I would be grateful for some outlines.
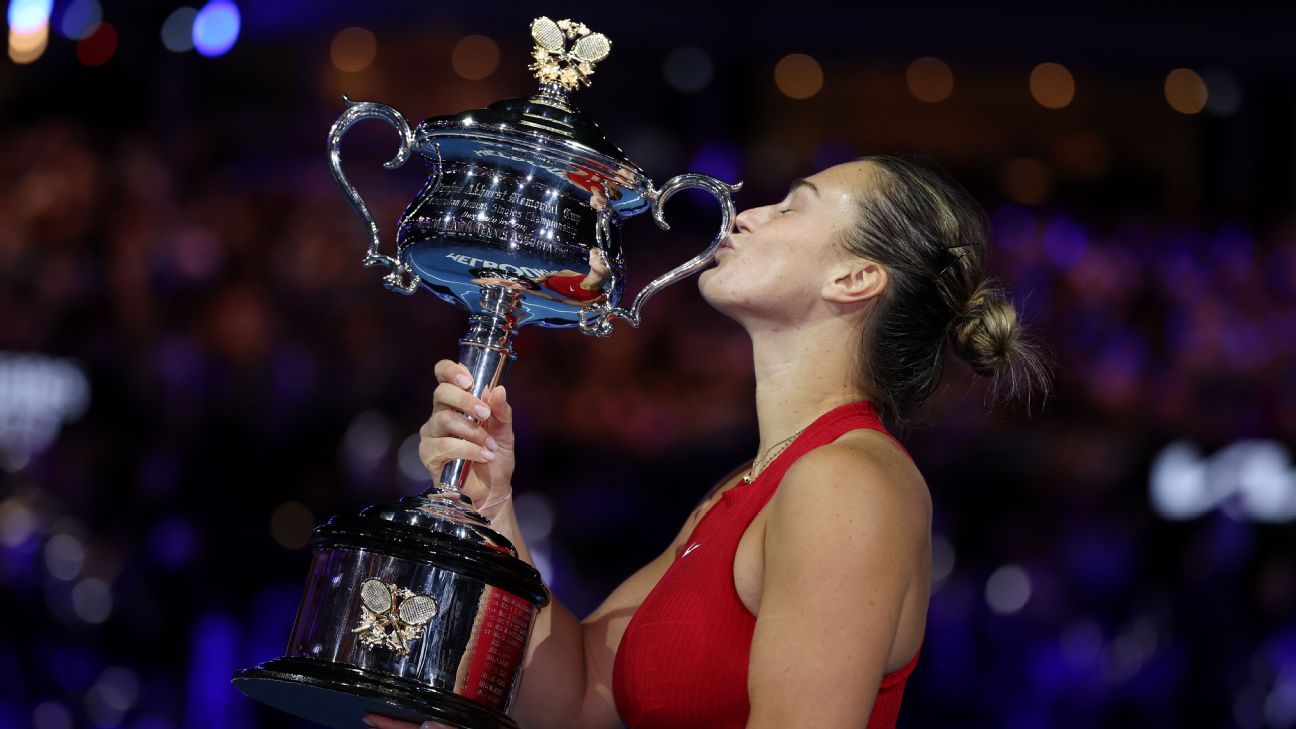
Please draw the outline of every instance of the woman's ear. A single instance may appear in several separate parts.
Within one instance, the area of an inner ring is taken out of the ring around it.
[[[857,258],[839,263],[831,270],[829,278],[822,291],[823,299],[840,304],[847,304],[865,301],[878,296],[885,290],[888,280],[887,271],[880,263],[866,259]]]

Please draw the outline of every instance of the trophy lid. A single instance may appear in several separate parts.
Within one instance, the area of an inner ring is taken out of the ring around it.
[[[596,123],[584,116],[569,100],[569,93],[583,85],[589,85],[594,66],[609,55],[612,43],[604,35],[591,32],[584,24],[569,20],[554,21],[542,16],[531,23],[531,34],[535,43],[530,68],[540,83],[540,90],[533,96],[500,100],[486,107],[427,119],[419,125],[416,134],[420,150],[426,157],[435,158],[446,151],[432,148],[448,138],[489,140],[495,143],[510,142],[534,151],[565,157],[575,157],[596,169],[600,168],[626,186],[641,187],[649,183],[646,175],[621,149],[608,140]]]

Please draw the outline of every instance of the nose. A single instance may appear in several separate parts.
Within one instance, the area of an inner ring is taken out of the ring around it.
[[[749,233],[756,221],[756,208],[750,208],[740,212],[735,219],[735,226],[738,232]]]

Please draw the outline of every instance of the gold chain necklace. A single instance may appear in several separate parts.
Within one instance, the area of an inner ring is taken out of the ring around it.
[[[742,480],[744,484],[749,484],[780,454],[803,432],[811,425],[807,424],[796,431],[791,435],[767,449],[764,457],[758,457]]]

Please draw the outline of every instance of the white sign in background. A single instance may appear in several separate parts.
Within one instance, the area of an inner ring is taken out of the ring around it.
[[[1235,442],[1209,455],[1204,455],[1191,443],[1181,440],[1168,444],[1153,460],[1150,476],[1150,503],[1159,515],[1170,520],[1186,520],[1196,518],[1216,508],[1222,508],[1230,514],[1260,522],[1280,523],[1296,519],[1296,473],[1288,448],[1276,440],[1248,439]]]
[[[26,466],[34,456],[46,449],[54,440],[63,424],[79,418],[88,407],[90,396],[89,384],[80,366],[69,360],[31,353],[0,353],[0,466],[12,472]]]

